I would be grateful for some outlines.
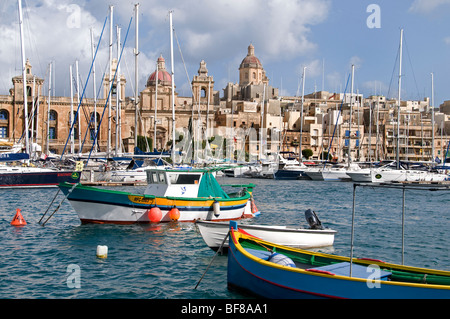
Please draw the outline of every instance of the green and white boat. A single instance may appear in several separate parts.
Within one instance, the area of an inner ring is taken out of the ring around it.
[[[215,169],[148,169],[147,174],[148,185],[143,194],[112,190],[94,187],[64,183],[58,185],[78,215],[82,223],[108,223],[123,224],[169,222],[175,220],[184,222],[200,220],[223,221],[254,217],[257,214],[252,196],[253,184],[243,185],[226,185],[233,186],[233,192],[226,193],[214,176]]]

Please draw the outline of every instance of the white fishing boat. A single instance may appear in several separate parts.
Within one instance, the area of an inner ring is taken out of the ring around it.
[[[113,223],[118,224],[151,223],[176,221],[215,220],[220,221],[251,217],[255,215],[252,209],[253,200],[251,194],[254,184],[244,185],[236,185],[233,191],[227,192],[221,187],[215,178],[212,169],[173,169],[169,170],[155,169],[147,169],[147,186],[144,193],[118,191],[86,186],[78,184],[74,185],[66,183],[59,185],[79,217],[82,223]]]
[[[309,218],[308,221],[312,226],[309,228],[305,228],[285,226],[263,225],[243,224],[239,224],[239,228],[251,235],[261,239],[281,244],[286,246],[297,247],[306,249],[309,248],[324,247],[333,245],[336,231],[329,229],[323,229],[315,213],[308,209],[305,213]],[[216,250],[221,247],[228,248],[228,238],[223,242],[229,230],[229,222],[200,221],[196,221],[196,224],[204,241],[211,249]]]

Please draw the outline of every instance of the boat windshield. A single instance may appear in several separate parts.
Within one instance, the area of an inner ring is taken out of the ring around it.
[[[171,184],[198,184],[200,180],[201,174],[184,174],[180,173],[182,174],[171,174],[169,175],[169,179]]]

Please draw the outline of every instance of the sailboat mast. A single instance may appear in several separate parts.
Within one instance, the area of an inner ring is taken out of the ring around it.
[[[109,43],[109,80],[110,90],[112,86],[113,85],[112,80],[112,56],[113,34],[113,10],[114,6],[110,5],[110,22]],[[112,103],[112,99],[109,99],[108,112],[108,126],[107,147],[107,154],[108,158],[110,156],[111,148],[111,115]]]
[[[69,66],[70,82],[70,94],[71,98],[70,109],[70,120],[71,126],[73,123],[73,119],[74,121],[73,114],[73,76],[72,65]],[[74,138],[73,131],[71,128],[70,133],[70,145],[71,155],[75,154],[74,153]]]
[[[94,118],[93,116],[94,124],[94,132],[97,132],[97,112],[96,108],[97,104],[96,87],[95,66],[95,60],[94,62],[95,57],[94,42],[93,30],[91,27],[91,43],[92,63],[93,83],[93,92],[94,112]],[[94,153],[96,153],[97,149],[94,145]],[[92,115],[90,119],[92,122]],[[90,128],[88,128],[89,130],[90,132]],[[91,131],[90,134],[92,134]]]
[[[432,131],[432,146],[431,159],[433,165],[435,157],[435,127],[434,108],[434,76],[432,72],[431,74],[431,109],[432,123],[431,127]]]
[[[401,94],[401,81],[402,61],[402,47],[403,33],[403,29],[401,29],[400,36],[399,60],[399,67],[398,88],[398,102],[397,123],[397,142],[396,157],[396,161],[397,169],[401,168],[400,167],[400,162],[399,164],[400,157],[399,153],[400,145],[400,114]]]
[[[172,93],[171,91],[172,97],[172,150],[171,154],[172,162],[173,166],[175,163],[175,103],[174,82],[174,68],[173,47],[173,36],[172,15],[172,11],[169,12],[170,28],[170,38],[171,60],[171,71],[172,89]]]
[[[349,128],[348,145],[348,166],[349,168],[352,161],[351,156],[351,131],[352,117],[353,99],[354,79],[354,65],[352,65],[351,87],[350,104],[349,124]]]
[[[305,81],[306,71],[306,67],[303,67],[302,82],[302,96],[301,103],[300,122],[300,128],[299,147],[299,162],[302,162],[302,157],[303,159],[302,152],[302,139],[303,121],[303,117],[304,101]]]
[[[23,23],[22,4],[21,0],[18,0],[18,9],[20,29],[21,47],[22,65],[23,87],[23,94],[24,102],[23,100],[24,110],[24,115],[25,121],[24,119],[25,140],[25,149],[26,153],[30,154],[29,136],[28,131],[28,108],[27,93],[26,70],[24,38]]]
[[[155,106],[154,125],[153,144],[153,149],[156,150],[156,144],[157,126],[157,115],[158,97],[158,84],[159,74],[159,70],[158,61],[156,64],[156,68],[155,87]]]
[[[117,72],[116,97],[116,115],[115,138],[115,156],[118,156],[118,154],[121,148],[120,145],[120,139],[121,141],[120,134],[120,127],[121,123],[120,116],[121,115],[120,104],[121,93],[120,86],[120,63],[119,65],[120,53],[121,50],[120,45],[120,38],[121,28],[118,26],[116,26],[117,48],[117,64],[116,69],[117,67],[116,74]]]
[[[138,48],[139,32],[139,20],[138,22],[139,14],[139,4],[135,4],[135,58],[135,101],[134,99],[135,107],[135,122],[134,143],[134,147],[137,147],[137,136],[138,130],[137,132],[138,118],[138,58],[139,52]]]
[[[259,156],[259,160],[262,161],[263,153],[263,145],[264,129],[265,105],[265,85],[264,83],[262,100],[261,107],[261,122],[260,137]]]
[[[80,107],[81,98],[80,95],[80,86],[78,60],[76,60],[76,75],[77,95],[77,100],[78,110]],[[81,152],[82,145],[81,130],[81,118],[80,114],[77,114],[78,126],[78,132],[79,148],[79,152]]]
[[[52,75],[52,63],[50,63],[49,66],[49,77],[48,94],[48,98],[47,117],[47,125],[46,144],[46,154],[49,155],[49,143],[50,117],[50,107],[51,91],[51,87],[52,81],[51,83]]]

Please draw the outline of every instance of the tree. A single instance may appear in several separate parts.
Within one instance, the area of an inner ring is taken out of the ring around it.
[[[309,159],[309,156],[310,158],[313,154],[313,151],[310,149],[303,149],[302,151],[302,155],[305,159]]]
[[[147,151],[147,141],[149,146],[149,151],[152,151],[153,142],[152,138],[148,137],[146,137],[138,135],[137,140],[137,147],[141,150],[145,152]]]

